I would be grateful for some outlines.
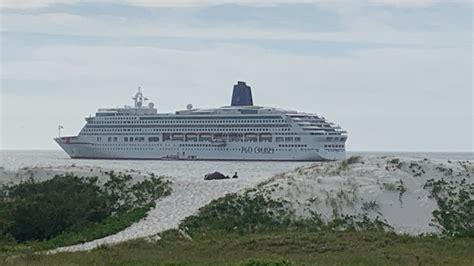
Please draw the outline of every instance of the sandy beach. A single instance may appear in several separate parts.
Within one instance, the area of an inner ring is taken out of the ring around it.
[[[156,208],[151,210],[146,218],[134,224],[125,230],[113,235],[86,243],[58,249],[52,252],[62,252],[94,249],[102,245],[111,245],[138,238],[154,238],[158,233],[177,227],[184,218],[197,213],[199,209],[213,200],[224,196],[229,193],[242,193],[250,189],[276,200],[284,200],[286,208],[294,212],[297,217],[304,218],[316,212],[325,220],[330,220],[336,213],[340,215],[365,215],[373,219],[377,218],[391,226],[396,233],[414,235],[439,233],[439,229],[431,225],[433,211],[437,206],[436,201],[424,187],[428,179],[440,180],[445,179],[458,183],[464,179],[473,184],[474,164],[469,161],[457,161],[380,157],[363,157],[350,164],[339,162],[309,163],[288,172],[271,176],[248,180],[242,178],[236,179],[205,181],[199,175],[194,179],[172,179],[172,195],[157,201]],[[17,171],[1,170],[2,180],[19,180],[29,178],[44,180],[56,174],[68,172],[83,176],[96,176],[106,178],[105,172],[111,169],[70,166],[66,167],[49,167],[22,168]],[[136,177],[143,176],[139,171],[128,169],[129,173]]]

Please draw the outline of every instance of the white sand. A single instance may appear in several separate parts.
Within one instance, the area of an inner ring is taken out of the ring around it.
[[[289,201],[286,205],[289,210],[294,211],[297,216],[304,217],[311,217],[311,211],[317,212],[326,221],[334,218],[334,213],[345,215],[366,215],[373,219],[377,217],[381,220],[392,226],[395,232],[415,235],[425,233],[438,233],[438,229],[430,225],[432,221],[432,211],[437,208],[436,200],[430,197],[430,192],[422,187],[428,179],[460,180],[464,178],[470,183],[474,183],[474,164],[467,162],[454,162],[408,159],[401,159],[402,163],[400,169],[396,165],[387,163],[391,158],[364,157],[361,163],[351,164],[347,170],[339,170],[341,162],[318,163],[302,167],[282,175],[277,175],[258,189],[272,199]],[[376,202],[378,208],[367,210],[363,210],[363,203]],[[440,171],[439,167],[454,170],[450,174]],[[400,196],[401,181],[406,191]]]
[[[351,164],[347,170],[337,170],[342,162],[318,163],[308,164],[287,173],[268,178],[237,179],[210,181],[204,181],[199,175],[194,179],[172,179],[172,195],[157,201],[156,208],[150,211],[148,217],[134,224],[123,231],[113,235],[86,243],[57,249],[51,252],[90,250],[103,245],[110,245],[133,239],[155,237],[158,233],[177,227],[184,218],[197,213],[199,209],[213,200],[234,192],[242,192],[264,181],[258,188],[271,198],[288,201],[287,207],[301,217],[309,216],[311,210],[321,214],[323,219],[330,220],[334,213],[355,215],[366,214],[372,218],[379,217],[393,227],[395,232],[408,234],[437,233],[436,227],[430,226],[433,211],[437,206],[427,190],[422,188],[429,178],[438,179],[442,178],[459,180],[465,178],[472,184],[474,176],[474,165],[469,162],[451,162],[432,160],[428,161],[404,158],[400,168],[386,162],[393,158],[373,157],[363,157],[364,163]],[[69,166],[65,167],[23,169],[16,172],[1,170],[2,180],[13,180],[28,173],[36,178],[43,179],[49,178],[54,174],[69,172],[84,176],[97,175],[105,178],[104,169]],[[374,200],[379,208],[371,210],[362,210],[363,204]],[[447,175],[439,170],[439,166],[453,169],[453,173]],[[400,179],[406,191],[400,198]],[[130,174],[140,176],[139,172],[131,170]],[[413,162],[417,165],[410,167]]]
[[[177,228],[180,222],[187,217],[197,213],[198,209],[208,204],[213,200],[221,197],[229,193],[236,192],[242,189],[250,187],[256,184],[236,179],[230,179],[228,180],[200,181],[192,182],[184,182],[174,181],[172,187],[173,191],[171,195],[157,202],[157,207],[149,212],[148,217],[123,231],[113,235],[87,243],[57,249],[53,252],[89,250],[104,245],[116,244],[128,240],[153,236],[168,229]]]
[[[99,180],[105,180],[108,178],[107,171],[111,171],[113,169],[105,169],[98,167],[80,167],[73,165],[58,166],[36,167],[24,167],[16,170],[6,169],[4,168],[0,169],[0,184],[14,183],[18,183],[32,178],[36,181],[42,181],[50,179],[56,175],[63,175],[68,173],[73,174],[79,176],[95,176],[99,177]],[[121,170],[135,177],[141,176],[138,171],[130,170]]]

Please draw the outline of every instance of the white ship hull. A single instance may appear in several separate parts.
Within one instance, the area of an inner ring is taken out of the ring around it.
[[[76,159],[112,159],[145,160],[224,160],[247,161],[316,161],[339,160],[345,159],[345,150],[341,149],[328,149],[314,145],[310,148],[300,148],[296,147],[286,148],[275,147],[275,143],[250,143],[242,142],[230,143],[223,147],[180,147],[180,145],[194,145],[185,142],[166,145],[161,144],[151,145],[138,145],[136,146],[123,144],[107,145],[99,145],[91,143],[82,142],[75,138],[56,138],[55,140],[70,157]],[[196,143],[198,146],[203,144]]]

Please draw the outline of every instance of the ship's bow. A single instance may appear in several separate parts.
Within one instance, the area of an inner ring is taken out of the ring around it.
[[[72,158],[74,158],[74,153],[75,153],[72,147],[72,145],[77,139],[77,137],[56,137],[58,138],[54,138],[55,142]]]

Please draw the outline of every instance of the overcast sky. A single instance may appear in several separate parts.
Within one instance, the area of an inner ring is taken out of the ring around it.
[[[63,134],[76,135],[85,123],[84,118],[100,107],[113,107],[131,104],[131,98],[139,85],[162,113],[183,109],[190,102],[196,107],[215,107],[229,104],[233,83],[242,79],[252,86],[255,104],[319,113],[349,131],[348,151],[473,151],[473,102],[472,1],[389,0],[331,1],[292,0],[244,1],[185,1],[117,0],[111,1],[39,0],[33,1],[3,0],[0,8],[1,20],[1,149],[59,149],[53,141],[60,123],[65,127]]]

